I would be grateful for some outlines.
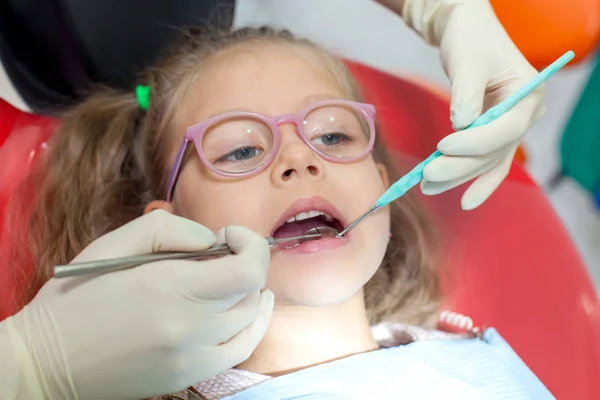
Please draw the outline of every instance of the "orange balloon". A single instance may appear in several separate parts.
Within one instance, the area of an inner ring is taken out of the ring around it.
[[[511,38],[533,66],[539,69],[548,65],[567,51],[572,49],[577,57],[567,65],[572,65],[576,62],[586,57],[596,46],[600,39],[600,0],[490,0],[495,12]]]

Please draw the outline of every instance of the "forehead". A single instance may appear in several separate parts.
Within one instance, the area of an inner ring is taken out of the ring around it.
[[[289,45],[264,45],[260,46],[228,50],[210,60],[202,69],[186,97],[178,118],[183,125],[183,129],[217,114],[233,110],[248,110],[270,115],[275,115],[297,111],[315,100],[326,98],[342,98],[347,97],[330,70],[320,62],[312,49]]]

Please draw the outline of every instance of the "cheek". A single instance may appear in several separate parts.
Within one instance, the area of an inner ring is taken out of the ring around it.
[[[223,181],[218,178],[214,179],[201,173],[189,174],[182,176],[178,183],[178,187],[174,201],[174,209],[176,214],[200,223],[215,232],[223,226],[232,225],[241,225],[247,227],[267,236],[262,230],[260,212],[255,212],[263,207],[266,194],[255,189],[259,185],[252,179],[246,179],[233,183]]]
[[[356,171],[352,172],[350,176],[355,179],[348,179],[348,181],[353,181],[357,188],[357,193],[369,196],[375,196],[374,200],[382,194],[385,189],[383,181],[376,164],[370,159],[364,162],[365,165],[360,166]]]
[[[390,207],[385,207],[377,212],[372,218],[371,228],[369,233],[370,237],[369,243],[374,246],[374,252],[378,257],[383,258],[383,254],[384,254],[390,239],[391,225]]]
[[[343,203],[345,215],[350,218],[349,222],[366,212],[386,190],[377,166],[372,160],[368,159],[349,168],[342,169],[350,165],[341,166],[334,181],[338,188],[337,192],[343,196],[337,199]],[[384,207],[369,217],[353,230],[352,247],[351,255],[354,260],[353,264],[362,279],[369,279],[375,272],[383,259],[389,242],[390,230],[390,207]]]
[[[384,192],[386,188],[385,187],[375,163],[371,160],[366,160],[350,168],[344,169],[343,164],[340,168],[340,170],[332,181],[338,187],[338,192],[344,196],[345,210],[347,216],[357,217],[367,211]]]
[[[355,236],[355,243],[363,249],[359,252],[361,257],[365,258],[366,273],[374,273],[379,266],[383,258],[389,242],[390,230],[391,226],[390,221],[390,207],[384,207],[361,223],[361,227],[356,229]],[[352,214],[357,217],[367,211],[386,190],[380,174],[374,162],[370,161],[368,167],[362,168],[360,173],[355,173],[356,179],[349,180],[348,190],[354,193],[355,200],[353,203],[356,208]]]

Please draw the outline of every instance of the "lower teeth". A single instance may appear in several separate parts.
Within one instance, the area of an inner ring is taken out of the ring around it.
[[[300,246],[301,243],[296,243],[291,245],[287,244],[289,245],[284,245],[283,248],[284,249],[288,250],[291,249],[295,248],[299,246]]]

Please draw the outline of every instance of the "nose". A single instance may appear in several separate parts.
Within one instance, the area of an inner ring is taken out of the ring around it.
[[[273,163],[272,178],[275,184],[280,186],[297,180],[314,179],[320,179],[323,175],[323,161],[307,144],[303,142],[294,124],[279,125],[281,142],[277,155]]]

